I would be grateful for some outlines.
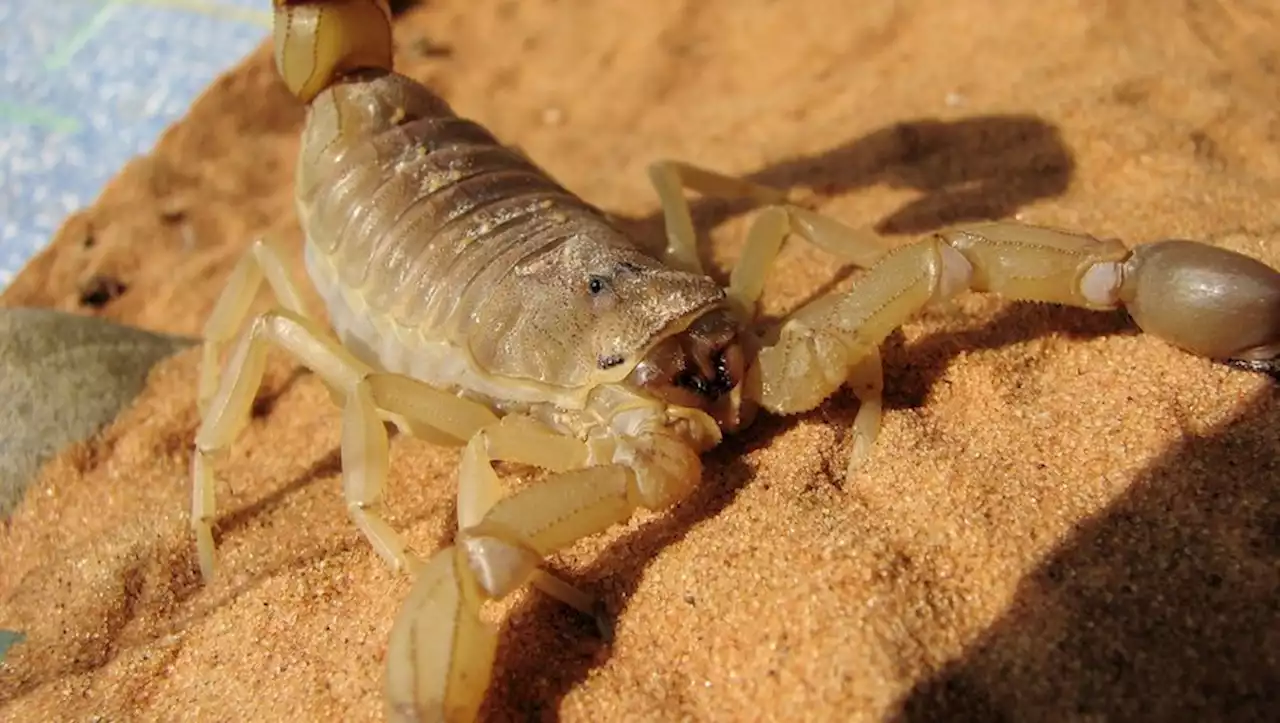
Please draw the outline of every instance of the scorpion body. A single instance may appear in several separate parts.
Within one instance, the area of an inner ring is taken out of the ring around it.
[[[325,299],[338,335],[361,358],[388,371],[407,374],[442,389],[463,392],[506,411],[525,405],[553,405],[560,409],[582,409],[592,383],[617,382],[631,370],[626,358],[665,328],[724,302],[723,290],[702,276],[669,270],[637,250],[599,212],[565,190],[518,153],[502,145],[478,124],[457,117],[440,98],[405,77],[388,73],[360,82],[335,85],[312,102],[312,119],[303,140],[298,206],[307,240],[307,269]],[[609,315],[612,323],[598,324],[601,315]],[[598,322],[587,328],[584,317]]]
[[[528,583],[586,613],[595,611],[592,598],[539,567],[545,556],[630,518],[637,508],[664,510],[687,496],[701,478],[700,454],[751,422],[758,406],[777,415],[805,411],[847,384],[859,397],[848,473],[866,461],[880,425],[882,374],[878,346],[892,330],[927,306],[970,290],[1096,309],[1126,308],[1142,329],[1197,355],[1267,368],[1280,353],[1280,273],[1252,259],[1204,244],[1171,240],[1136,247],[1066,232],[999,222],[949,230],[897,249],[789,201],[787,194],[684,164],[661,161],[650,168],[667,221],[668,246],[661,260],[642,252],[603,215],[422,85],[393,71],[390,14],[384,0],[276,0],[276,62],[285,83],[309,108],[297,170],[296,195],[308,273],[325,301],[336,337],[307,314],[280,257],[269,243],[257,241],[234,270],[206,325],[200,400],[203,415],[193,458],[193,526],[203,575],[214,574],[214,456],[246,426],[269,344],[288,351],[323,380],[343,409],[342,475],[349,514],[380,556],[415,581],[392,628],[386,671],[388,714],[396,719],[474,719],[490,680],[497,633],[480,616],[481,605]],[[461,446],[455,544],[420,562],[379,512],[389,453],[384,420],[422,439]],[[776,324],[756,330],[756,306],[770,263],[789,234],[796,234],[868,271],[852,292],[819,297]],[[684,188],[761,203],[727,290],[702,273]],[[549,477],[505,494],[491,465],[495,460],[523,462],[548,469]],[[265,281],[280,304],[240,330],[256,293]],[[221,348],[236,341],[223,368]]]

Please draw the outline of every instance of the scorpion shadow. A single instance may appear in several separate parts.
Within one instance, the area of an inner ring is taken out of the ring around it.
[[[1023,580],[1008,611],[965,654],[913,688],[893,718],[898,721],[1111,720],[1266,720],[1280,707],[1280,602],[1280,397],[1271,386],[1250,400],[1242,413],[1209,435],[1191,437],[1171,448],[1136,480],[1128,492],[1105,512],[1083,523],[1036,571]]]
[[[1060,194],[1068,187],[1075,163],[1055,127],[1032,116],[988,116],[949,122],[926,120],[896,124],[823,153],[772,165],[746,177],[754,181],[780,187],[805,187],[830,196],[877,184],[916,189],[923,193],[875,225],[881,233],[923,233],[961,222],[1006,217],[1027,203]],[[490,718],[556,719],[562,698],[609,656],[609,649],[589,621],[544,596],[534,594],[511,611],[504,629],[485,710]],[[619,618],[637,588],[649,561],[700,523],[724,510],[755,474],[741,459],[750,448],[767,445],[772,437],[796,422],[765,416],[748,431],[705,456],[704,481],[692,495],[674,509],[610,544],[589,566],[573,575],[575,583],[600,596],[611,618]],[[1012,305],[1004,316],[957,343],[927,339],[919,343],[960,351],[965,343],[997,348],[1057,326],[1079,336],[1117,331],[1115,320],[1100,323],[1097,312],[1060,310],[1049,313],[1023,305]],[[697,197],[691,204],[695,226],[704,236],[712,227],[754,208],[751,204]],[[886,401],[892,404],[904,394],[921,398],[950,358],[944,356],[929,369],[913,369],[908,390],[892,391]],[[664,237],[661,211],[643,218],[620,218],[618,223],[643,242]],[[890,349],[886,361],[891,364],[904,354]],[[898,381],[891,375],[887,382],[891,391]],[[820,408],[815,414],[831,415],[833,410]],[[841,407],[852,405],[850,400],[840,397]]]

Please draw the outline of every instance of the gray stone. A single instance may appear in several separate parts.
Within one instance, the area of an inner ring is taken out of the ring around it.
[[[195,340],[158,334],[97,319],[48,309],[0,309],[0,520],[8,518],[42,464],[69,444],[88,438],[110,422],[143,389],[148,372],[158,361],[192,344]]]

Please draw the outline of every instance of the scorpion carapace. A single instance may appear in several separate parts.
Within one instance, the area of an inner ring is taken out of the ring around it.
[[[316,96],[304,140],[298,194],[303,226],[313,251],[308,261],[325,289],[354,289],[371,310],[433,341],[448,341],[464,348],[488,374],[572,392],[599,380],[615,381],[627,375],[619,363],[650,344],[676,317],[690,316],[725,299],[723,290],[705,277],[674,271],[635,249],[600,213],[566,191],[518,153],[501,145],[478,125],[453,116],[445,104],[405,77],[382,71],[364,71]],[[405,237],[423,240],[410,249],[402,241]]]
[[[280,257],[269,243],[257,240],[234,270],[207,323],[199,394],[203,415],[194,453],[192,523],[203,574],[214,571],[212,458],[245,427],[269,345],[288,351],[323,380],[342,407],[342,478],[349,515],[380,556],[415,579],[393,627],[386,660],[388,714],[395,718],[461,721],[474,719],[489,685],[497,634],[480,616],[481,604],[529,584],[587,613],[593,598],[540,568],[544,557],[630,518],[638,508],[662,510],[687,497],[701,478],[701,453],[750,422],[757,406],[778,415],[805,411],[847,385],[859,398],[848,473],[867,461],[880,425],[882,378],[879,344],[921,309],[969,290],[1093,309],[1126,308],[1141,328],[1196,355],[1266,366],[1280,353],[1280,273],[1250,258],[1205,244],[1170,240],[1131,248],[1089,236],[1005,222],[955,228],[898,248],[793,203],[788,194],[678,162],[655,162],[650,174],[665,213],[668,243],[661,260],[642,253],[601,214],[420,84],[393,72],[390,14],[384,0],[276,0],[275,43],[278,69],[289,89],[310,106],[297,169],[296,195],[309,275],[325,300],[337,338],[307,313]],[[420,563],[378,510],[388,466],[387,419],[414,436],[464,447],[459,468],[456,543]],[[793,233],[866,270],[850,292],[823,295],[775,324],[757,327],[756,304],[783,239]],[[723,290],[702,273],[685,190],[758,202],[741,256]],[[491,464],[498,459],[544,467],[550,476],[506,494]],[[237,334],[264,280],[280,303]],[[222,368],[219,350],[235,338],[235,345]]]

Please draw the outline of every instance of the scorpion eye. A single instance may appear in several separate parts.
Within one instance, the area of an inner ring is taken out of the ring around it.
[[[589,293],[593,296],[601,294],[608,288],[609,284],[608,279],[602,276],[594,275],[589,278],[587,286]]]

